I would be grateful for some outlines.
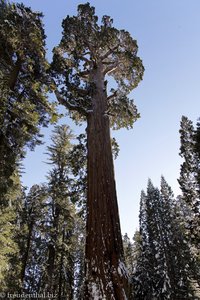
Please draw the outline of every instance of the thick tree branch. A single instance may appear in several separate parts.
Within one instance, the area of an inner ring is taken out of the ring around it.
[[[104,73],[104,75],[108,74],[115,70],[117,68],[118,64],[118,62],[116,62],[112,64],[106,68],[105,69],[103,73]]]
[[[71,111],[76,111],[86,116],[87,114],[87,110],[86,110],[77,103],[75,101],[72,103],[70,103],[70,101],[63,98],[63,97],[56,88],[55,93],[56,97],[59,103],[63,105]]]
[[[81,88],[75,87],[72,85],[70,85],[69,88],[69,90],[73,90],[79,95],[77,96],[84,97],[88,95],[88,91]]]
[[[110,49],[102,56],[100,56],[101,61],[102,61],[107,58],[109,57],[109,55],[113,54],[114,51],[117,50],[120,45],[118,43],[118,45]]]
[[[91,53],[92,52],[88,51],[83,54],[85,55],[91,55]]]
[[[113,61],[108,62],[102,61],[103,66],[104,65],[108,65],[108,66],[113,64]]]
[[[91,41],[89,42],[85,41],[86,47],[89,51],[86,52],[86,54],[91,54],[89,55],[94,56],[94,54],[95,50],[94,52],[95,45],[92,45]]]
[[[89,76],[90,72],[89,70],[85,70],[87,71],[82,71],[76,74],[79,76],[84,79]]]

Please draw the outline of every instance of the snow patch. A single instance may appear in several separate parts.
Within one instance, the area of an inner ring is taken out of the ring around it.
[[[92,299],[97,300],[106,300],[106,299],[105,295],[102,295],[101,291],[98,284],[94,282],[90,284],[91,295]]]
[[[120,261],[119,260],[119,265],[117,270],[120,276],[123,277],[124,276],[128,278],[128,275],[126,267],[124,263]]]

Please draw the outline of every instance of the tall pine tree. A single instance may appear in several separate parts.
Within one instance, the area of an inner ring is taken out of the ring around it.
[[[19,255],[20,249],[16,238],[19,232],[17,220],[21,198],[19,196],[15,197],[16,191],[16,180],[19,181],[16,176],[18,168],[18,163],[25,154],[26,147],[33,149],[35,145],[41,143],[40,126],[46,126],[53,115],[54,111],[54,106],[47,101],[47,92],[50,91],[49,82],[49,77],[47,73],[48,65],[45,56],[45,36],[42,21],[42,14],[33,12],[22,4],[13,4],[3,0],[0,0],[0,212],[2,228],[4,228],[0,237],[0,242],[3,247],[2,252],[4,257],[1,257],[1,263],[6,262],[1,268],[1,278],[4,282],[5,276],[2,277],[5,269],[11,274],[11,268],[15,265],[15,270],[20,269],[20,262],[16,266],[14,261]],[[6,281],[10,280],[12,286],[16,286],[13,279],[18,277],[18,287],[21,287],[20,276],[14,275],[7,278]],[[7,243],[5,243],[5,235],[7,234]],[[14,259],[11,254],[17,253]],[[5,257],[11,257],[8,261]]]
[[[74,182],[78,182],[74,176],[80,173],[77,168],[77,174],[74,174],[74,168],[72,168],[75,158],[72,159],[72,152],[79,144],[72,145],[71,140],[73,136],[69,128],[64,125],[56,126],[52,136],[52,145],[48,147],[49,163],[53,166],[47,177],[48,181],[45,185],[40,186],[36,185],[32,187],[24,202],[24,208],[21,213],[21,230],[22,234],[20,238],[22,265],[21,277],[23,282],[23,290],[27,293],[31,293],[35,292],[40,293],[48,292],[57,295],[57,299],[63,299],[63,297],[70,299],[81,299],[82,295],[81,287],[83,280],[83,268],[85,233],[85,222],[81,216],[86,214],[81,214],[77,204],[80,200],[78,196],[74,191]]]
[[[6,1],[0,0],[0,195],[1,199],[6,192],[8,187],[13,184],[11,176],[15,169],[17,160],[24,155],[24,147],[27,146],[32,149],[34,145],[40,143],[40,135],[39,130],[41,126],[46,126],[54,111],[53,105],[48,102],[47,97],[47,92],[50,91],[49,78],[47,74],[48,64],[45,57],[45,36],[42,21],[41,22],[42,14],[33,12],[22,4],[12,4]]]
[[[163,177],[161,179],[161,189],[160,191],[152,185],[151,181],[149,181],[146,196],[143,191],[141,195],[140,217],[141,250],[136,267],[135,276],[135,299],[193,299],[194,295],[191,279],[198,277],[198,272],[192,255],[181,227],[175,213],[175,202],[171,189],[168,185]]]
[[[52,138],[52,145],[48,147],[49,160],[53,167],[48,176],[48,192],[51,209],[50,213],[51,217],[48,245],[48,254],[46,274],[46,280],[44,277],[45,286],[45,290],[58,295],[58,299],[62,299],[62,297],[67,297],[67,299],[73,299],[76,292],[77,276],[78,276],[80,265],[79,256],[83,242],[84,234],[82,220],[76,212],[76,204],[71,201],[70,185],[72,185],[73,175],[70,168],[71,164],[69,153],[72,151],[72,145],[71,141],[73,137],[72,133],[68,127],[64,125],[55,128]]]
[[[183,116],[181,121],[180,136],[181,145],[180,150],[180,155],[184,160],[181,166],[180,176],[178,181],[180,185],[182,192],[181,199],[185,204],[187,208],[187,215],[185,215],[185,225],[188,239],[191,243],[196,249],[199,256],[200,246],[200,204],[199,181],[200,164],[199,149],[199,125],[196,131],[194,127],[192,121],[187,118],[188,117]]]
[[[16,169],[11,176],[12,182],[12,188],[11,186],[7,189],[7,193],[4,196],[4,201],[0,201],[0,291],[4,292],[8,291],[12,292],[20,290],[21,284],[20,276],[21,268],[21,261],[19,261],[20,253],[20,248],[18,243],[19,225],[18,221],[19,217],[18,213],[20,209],[20,204],[23,197],[23,191],[21,185],[19,174]]]

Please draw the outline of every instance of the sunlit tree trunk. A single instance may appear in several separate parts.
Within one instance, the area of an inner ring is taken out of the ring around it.
[[[109,119],[106,113],[107,105],[106,101],[107,97],[104,85],[104,79],[100,64],[95,70],[92,75],[92,79],[96,86],[92,101],[92,110],[89,114],[88,119],[87,133],[88,151],[88,188],[87,203],[88,213],[87,217],[86,258],[86,280],[85,299],[94,299],[93,296],[100,297],[97,299],[126,299],[127,285],[127,279],[124,265],[124,261],[122,241],[117,201],[113,161],[111,148]]]

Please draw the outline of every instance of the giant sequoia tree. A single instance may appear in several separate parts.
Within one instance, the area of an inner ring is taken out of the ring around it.
[[[128,93],[137,86],[142,77],[144,69],[141,61],[137,54],[138,47],[136,41],[132,39],[129,33],[124,30],[118,30],[112,26],[112,19],[107,16],[103,16],[101,24],[98,23],[98,18],[95,14],[95,9],[88,4],[78,5],[78,15],[71,17],[67,16],[62,23],[63,29],[63,35],[59,46],[54,49],[54,55],[52,69],[57,87],[56,94],[58,99],[69,111],[70,116],[77,122],[87,120],[87,217],[86,260],[85,299],[91,299],[95,296],[99,299],[126,299],[127,291],[127,277],[124,267],[124,259],[116,192],[111,146],[110,131],[111,126],[118,129],[123,127],[130,128],[138,117],[137,110],[132,100],[127,98]],[[113,76],[116,88],[108,92],[107,87],[108,76]]]

